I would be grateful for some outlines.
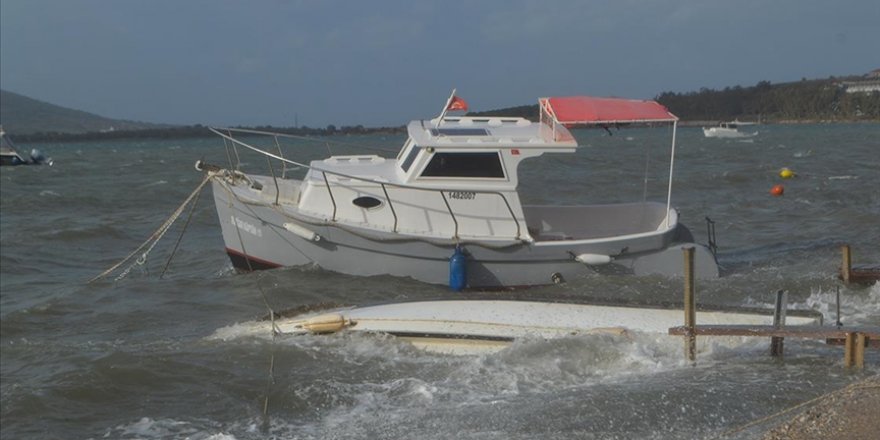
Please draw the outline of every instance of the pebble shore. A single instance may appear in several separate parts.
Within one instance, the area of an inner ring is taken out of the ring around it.
[[[762,440],[798,440],[817,439],[854,440],[874,440],[880,438],[880,375],[876,375],[841,389],[824,395],[807,405],[790,419],[773,427],[763,435]]]

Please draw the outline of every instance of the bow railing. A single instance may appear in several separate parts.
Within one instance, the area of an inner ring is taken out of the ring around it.
[[[453,189],[445,188],[431,188],[377,180],[321,168],[298,162],[284,157],[279,138],[304,139],[314,141],[314,139],[296,135],[248,129],[230,128],[208,128],[223,139],[230,166],[235,172],[240,172],[241,160],[237,148],[241,147],[265,156],[275,188],[275,204],[278,205],[281,192],[272,159],[279,161],[283,164],[282,168],[281,179],[285,179],[288,165],[320,173],[332,205],[331,221],[337,222],[338,207],[328,175],[339,177],[376,185],[381,188],[390,209],[393,219],[392,232],[399,233],[399,220],[397,212],[394,207],[394,202],[388,192],[388,187],[422,191],[439,194],[448,213],[452,220],[454,227],[453,239],[458,240],[460,223],[453,209],[448,200],[446,193],[461,190],[460,188]],[[523,237],[521,223],[506,196],[500,191],[468,189],[469,192],[497,196],[502,200],[516,228],[515,240],[531,241],[528,237]],[[239,133],[268,136],[272,137],[278,153],[270,152],[234,137],[232,133]],[[371,148],[387,152],[392,150]],[[363,148],[371,147],[357,146]]]

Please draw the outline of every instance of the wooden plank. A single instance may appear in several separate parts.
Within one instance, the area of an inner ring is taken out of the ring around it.
[[[872,338],[870,336],[866,336],[865,341],[865,347],[876,348],[880,348],[880,339]],[[827,345],[832,345],[841,346],[845,345],[845,338],[827,338],[825,341]]]
[[[880,268],[876,267],[861,267],[857,268],[851,268],[849,276],[849,282],[853,283],[866,284],[874,283],[880,280]]]
[[[841,328],[816,326],[792,326],[777,328],[771,325],[762,326],[758,325],[696,325],[693,330],[696,335],[717,336],[747,336],[770,337],[794,337],[820,339],[838,338],[845,338],[848,333],[862,333],[871,339],[880,338],[880,327],[845,327]],[[669,328],[669,335],[686,336],[687,327],[682,326]]]

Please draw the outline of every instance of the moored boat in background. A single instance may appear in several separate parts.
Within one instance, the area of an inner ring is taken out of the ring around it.
[[[721,122],[718,126],[712,127],[703,127],[704,136],[710,138],[740,138],[757,136],[758,132],[742,132],[738,129],[743,126],[754,125],[754,123],[746,122],[741,122],[736,120],[729,122]]]
[[[44,164],[52,166],[53,162],[51,158],[46,158],[38,149],[32,149],[29,157],[22,156],[15,147],[11,140],[3,130],[2,126],[0,126],[0,165],[6,166],[25,165],[35,165]]]

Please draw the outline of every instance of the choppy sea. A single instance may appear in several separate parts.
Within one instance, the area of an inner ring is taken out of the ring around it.
[[[20,145],[23,150],[36,147],[55,160],[52,167],[4,167],[0,172],[0,393],[0,432],[3,439],[534,439],[647,439],[754,438],[765,424],[749,425],[788,408],[880,372],[878,351],[869,351],[864,371],[844,369],[842,348],[815,341],[787,340],[784,360],[768,357],[768,340],[750,339],[707,344],[694,366],[684,360],[681,339],[655,334],[574,336],[557,340],[523,340],[496,354],[457,357],[423,352],[392,338],[340,334],[293,338],[215,337],[216,332],[267,315],[267,304],[276,310],[323,302],[356,304],[469,295],[403,278],[346,276],[311,267],[236,274],[225,253],[209,188],[202,194],[185,229],[185,213],[165,237],[125,278],[86,282],[142,244],[195,188],[203,176],[192,167],[196,160],[225,164],[229,160],[219,138],[191,140],[136,140]],[[851,325],[880,325],[880,287],[843,286],[837,278],[841,244],[852,244],[855,263],[880,263],[880,124],[757,126],[758,137],[737,140],[706,139],[698,128],[679,128],[672,201],[700,243],[707,240],[705,216],[715,221],[722,278],[696,284],[699,303],[772,308],[775,291],[788,290],[791,307],[820,311],[828,324],[837,321],[837,293],[842,322]],[[521,193],[525,203],[583,203],[665,197],[668,145],[646,148],[643,141],[655,136],[642,130],[623,130],[612,133],[577,133],[586,146],[574,155],[545,156],[522,163]],[[683,289],[681,279],[597,275],[529,290],[530,297],[590,296],[624,298],[641,301],[679,301]],[[403,137],[373,135],[329,139],[347,143],[337,154],[366,153],[349,144],[398,149]],[[323,157],[327,146],[301,143],[284,152],[289,156]],[[265,167],[265,159],[242,158],[246,166]],[[798,174],[786,181],[777,175],[786,166]],[[159,277],[182,231],[182,237],[164,276]],[[783,183],[785,195],[773,198],[768,190]]]

